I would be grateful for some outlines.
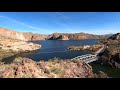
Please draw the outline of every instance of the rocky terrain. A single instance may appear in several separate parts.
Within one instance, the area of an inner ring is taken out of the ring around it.
[[[61,60],[55,59],[47,61],[42,61],[36,62],[32,60],[31,59],[18,57],[19,58],[17,58],[12,62],[14,63],[8,64],[0,63],[0,78],[93,78],[94,76],[94,75],[92,71],[92,67],[88,64],[85,63],[85,62],[78,60]]]
[[[16,39],[26,41],[32,41],[41,40],[45,40],[46,36],[47,35],[35,34],[34,34],[30,32],[22,33],[23,32],[18,32],[4,28],[0,27],[0,35],[8,38]]]
[[[107,47],[105,51],[103,51],[105,52],[100,55],[101,57],[99,61],[98,62],[104,65],[108,65],[113,67],[120,68],[120,33],[116,33],[118,34],[115,34],[108,39],[101,41],[101,43],[104,43]]]
[[[50,35],[37,34],[29,32],[17,32],[13,30],[5,29],[7,28],[0,27],[0,35],[6,37],[10,38],[15,39],[26,41],[30,41],[45,40],[79,40],[94,39],[104,39],[108,37],[104,35],[96,35],[85,33],[75,33],[71,34],[67,33],[54,33]]]
[[[77,46],[70,46],[66,49],[73,50],[89,50],[94,52],[101,48],[102,46],[102,44],[96,44],[94,45],[89,45]]]
[[[35,44],[28,42],[17,40],[8,38],[1,36],[0,37],[0,60],[7,57],[12,56],[19,53],[26,52],[34,51],[34,50],[42,48],[41,47],[41,45]]]
[[[85,33],[76,33],[72,34],[66,33],[54,33],[48,37],[46,38],[49,40],[60,40],[58,39],[63,40],[63,39],[66,40],[80,40],[93,39],[103,39],[107,38],[107,36],[101,35],[96,35]]]

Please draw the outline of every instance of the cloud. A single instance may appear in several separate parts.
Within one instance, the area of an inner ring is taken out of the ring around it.
[[[57,14],[61,16],[66,19],[70,19],[70,17],[64,15],[64,14],[58,12],[54,12]]]
[[[64,19],[63,23],[59,23],[64,26],[69,30],[72,30],[69,24],[70,23],[71,23],[70,20],[72,20],[70,17],[66,16],[63,14],[59,12],[54,12],[60,16]],[[67,22],[65,22],[66,20]],[[68,21],[69,21],[69,22],[68,22]]]
[[[46,30],[38,27],[35,27],[24,23],[11,18],[4,16],[0,16],[0,18],[4,18],[9,20],[17,24],[19,24],[27,27],[33,29],[42,30]],[[48,31],[48,30],[47,29],[47,31]]]

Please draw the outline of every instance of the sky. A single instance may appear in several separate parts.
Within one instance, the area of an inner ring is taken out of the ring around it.
[[[51,34],[55,32],[64,33],[78,33],[83,32],[93,34],[97,34],[99,35],[112,33],[116,33],[120,32],[120,12],[0,12],[0,27],[2,27],[17,31],[22,32],[30,32],[42,34]]]

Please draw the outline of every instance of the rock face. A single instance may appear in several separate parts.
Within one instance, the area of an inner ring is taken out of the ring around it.
[[[59,33],[53,33],[52,39],[53,38],[54,39],[58,39],[60,35]]]
[[[116,33],[118,34],[115,34],[108,39],[101,42],[102,43],[104,43],[107,47],[107,48],[104,53],[101,54],[101,57],[99,61],[101,64],[109,65],[113,67],[120,68],[120,33]]]
[[[67,40],[80,40],[93,39],[103,39],[108,37],[101,35],[95,35],[84,33],[76,33],[72,34],[62,33],[54,33],[51,37],[47,38],[51,40],[56,40],[60,39],[60,37],[66,38],[64,39]]]
[[[0,78],[89,78],[94,77],[93,73],[92,72],[92,67],[84,62],[79,60],[61,60],[45,61],[47,62],[43,61],[36,62],[30,59],[26,58],[16,58],[13,63],[9,64],[10,65],[6,64],[2,64],[1,62],[0,67]]]
[[[62,40],[69,40],[69,38],[68,37],[64,35],[60,35],[59,39]]]
[[[59,33],[53,33],[53,35],[47,37],[48,40],[69,40],[69,38],[65,35],[63,35]]]
[[[15,39],[26,41],[30,41],[41,40],[45,40],[46,36],[44,35],[37,34],[29,33],[30,32],[26,33],[18,32],[4,28],[0,27],[0,35],[6,37],[10,38]]]

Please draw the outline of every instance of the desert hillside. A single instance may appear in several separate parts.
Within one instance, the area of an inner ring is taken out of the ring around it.
[[[25,33],[21,32],[17,32],[13,30],[11,30],[4,28],[0,27],[0,35],[6,37],[10,38],[15,39],[26,41],[30,41],[45,40],[79,40],[94,39],[104,39],[108,37],[104,35],[96,35],[85,33],[72,33],[74,34],[66,33],[54,33],[50,35],[36,34],[29,32],[23,32]]]
[[[41,40],[45,40],[45,35],[38,34],[34,34],[29,32],[24,33],[22,32],[17,32],[13,30],[8,29],[0,27],[0,35],[6,37],[10,38],[15,39],[26,41],[30,41]]]
[[[113,67],[120,68],[120,33],[118,33],[111,36],[111,37],[101,42],[102,43],[104,43],[107,47],[104,53],[101,54],[101,56],[100,60],[99,60],[101,64],[105,64],[109,65]]]
[[[41,48],[41,45],[36,44],[29,42],[27,42],[15,39],[8,38],[0,35],[0,60],[1,60],[8,57],[12,56],[16,54],[24,52],[28,52],[36,50]]]
[[[93,39],[103,39],[107,38],[107,36],[101,35],[96,35],[85,33],[76,33],[72,34],[66,33],[53,33],[52,35],[48,37],[48,39],[53,40],[80,40]]]

